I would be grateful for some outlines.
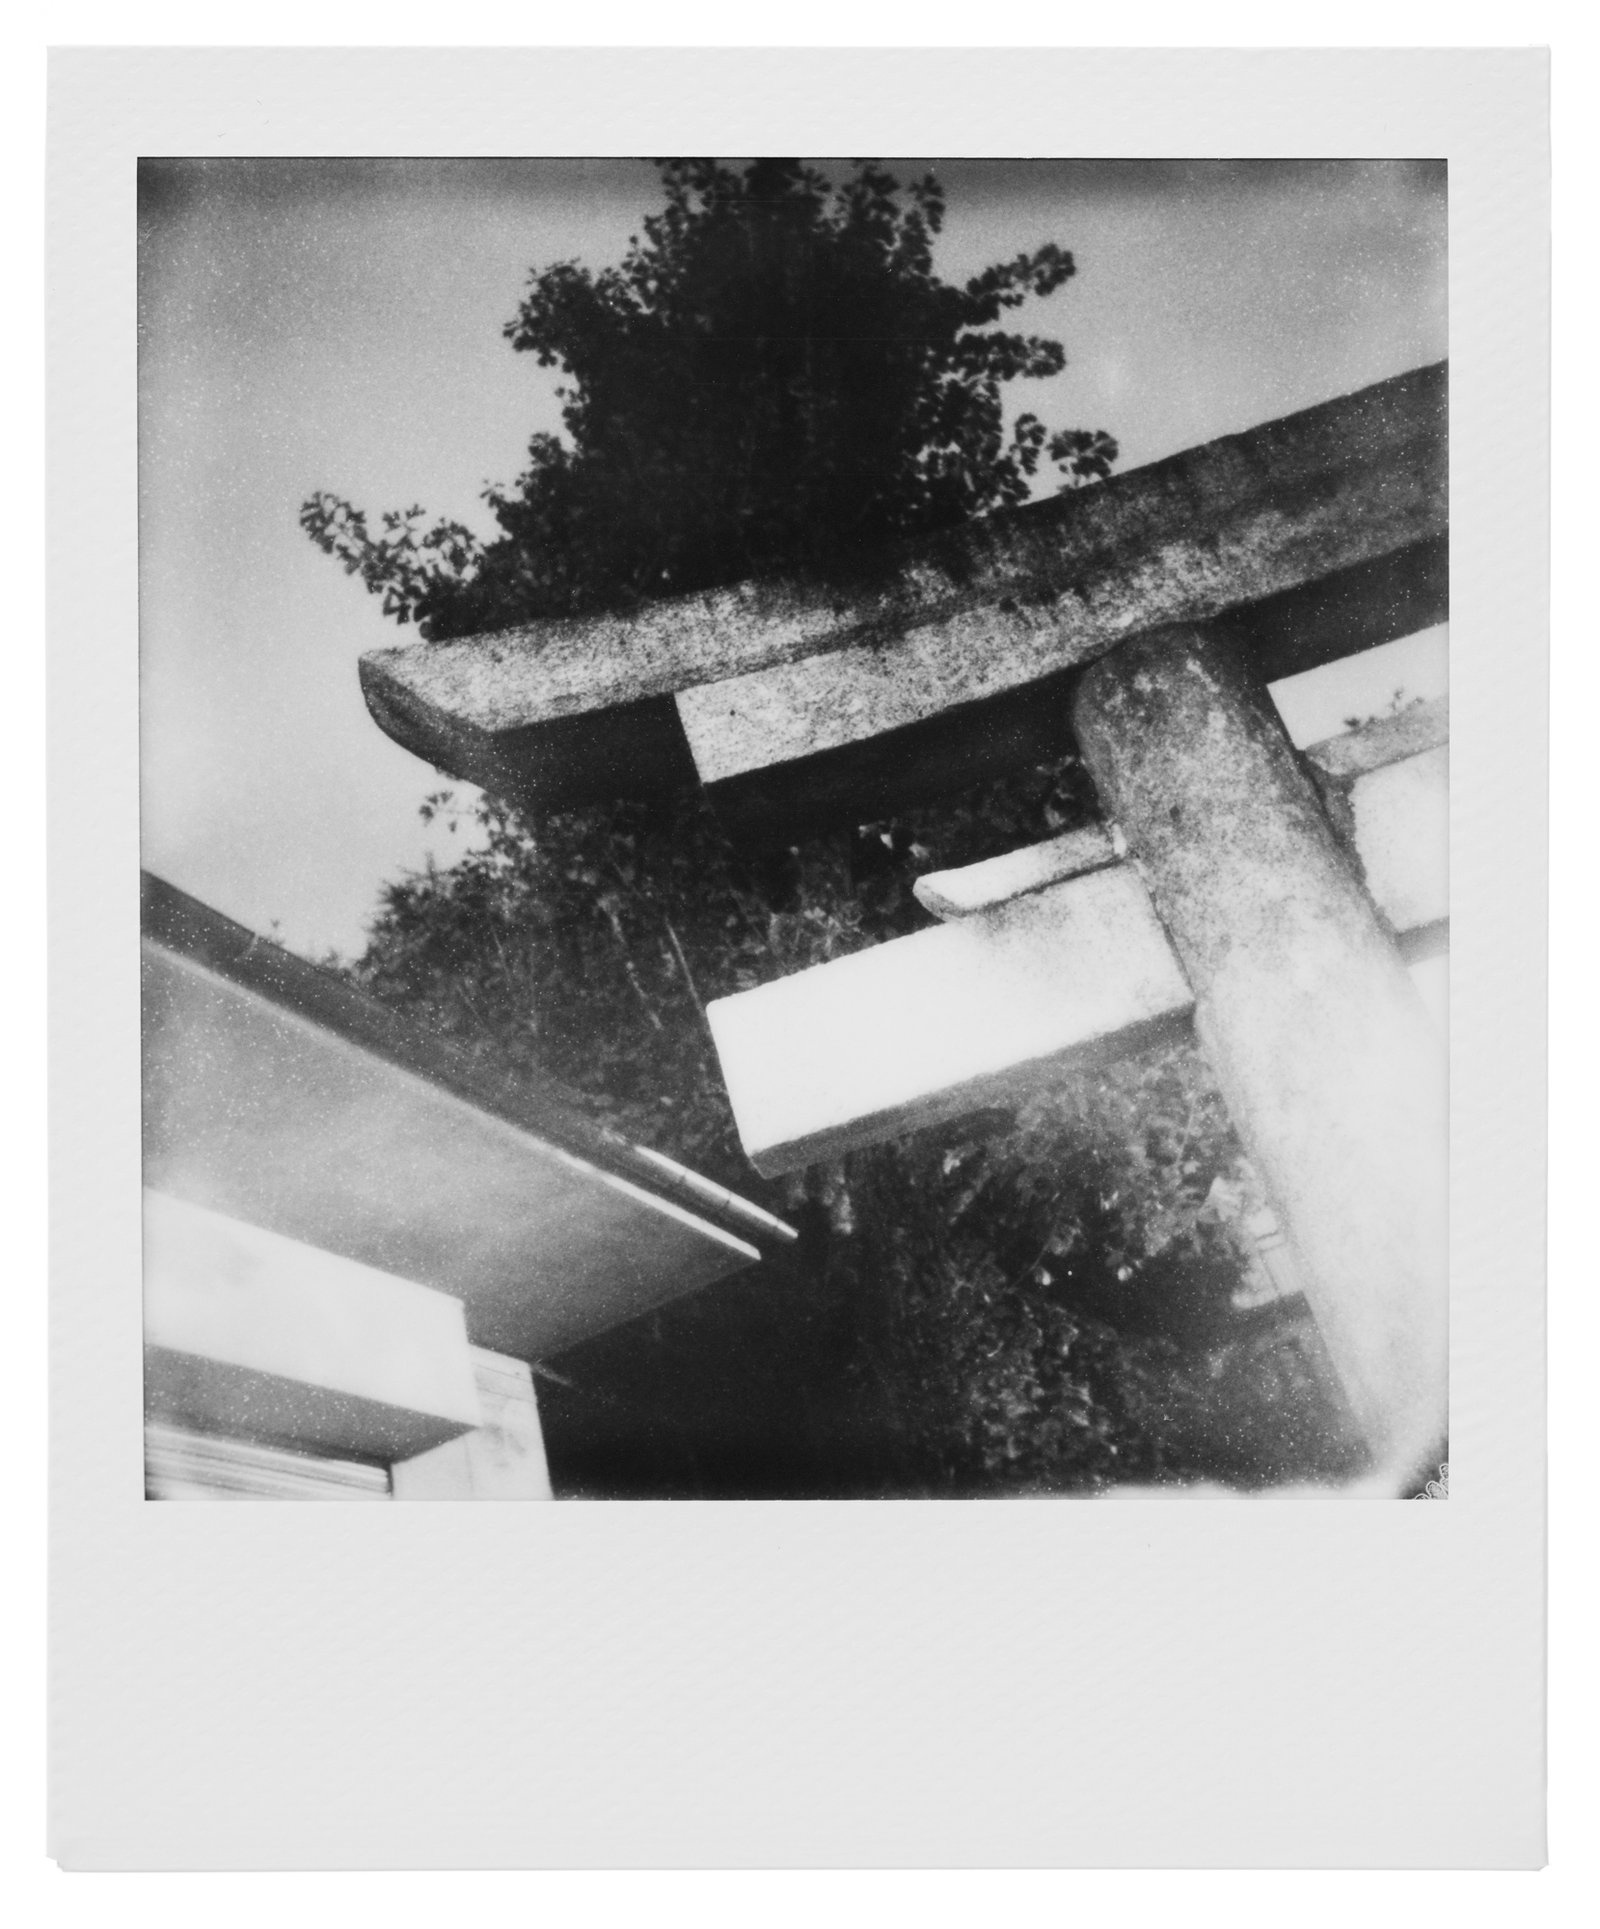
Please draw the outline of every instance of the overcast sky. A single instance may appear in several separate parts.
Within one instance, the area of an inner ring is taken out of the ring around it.
[[[382,883],[451,846],[416,815],[437,774],[386,739],[367,715],[355,678],[359,653],[409,637],[298,530],[298,506],[313,489],[329,488],[372,513],[415,503],[489,531],[481,488],[516,477],[530,432],[558,426],[553,374],[502,340],[531,269],[562,259],[614,262],[659,200],[654,167],[634,161],[211,160],[147,165],[140,203],[141,612],[144,863],[211,904],[307,953],[358,950]],[[1446,354],[1443,170],[1421,163],[934,162],[950,204],[937,266],[952,280],[1052,239],[1074,252],[1078,276],[1012,323],[1062,339],[1069,363],[1059,378],[1014,385],[1011,399],[1057,427],[1108,428],[1121,442],[1124,469],[1367,384]],[[890,163],[903,180],[931,163]]]

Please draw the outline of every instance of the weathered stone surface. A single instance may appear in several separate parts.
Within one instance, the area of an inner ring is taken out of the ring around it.
[[[1356,850],[1372,897],[1397,932],[1437,931],[1449,918],[1449,751],[1442,745],[1368,771],[1355,778],[1349,793]]]
[[[1140,540],[1079,557],[1068,581],[1043,570],[1026,594],[998,592],[988,601],[941,611],[888,640],[876,635],[823,654],[679,692],[678,707],[701,780],[713,788],[918,725],[956,705],[978,705],[1092,659],[1130,636],[1166,623],[1204,619],[1301,589],[1307,584],[1437,539],[1447,526],[1443,436],[1384,447],[1377,461],[1352,421],[1348,446],[1320,451],[1326,465],[1315,476],[1278,473],[1276,490],[1257,494],[1238,488],[1238,470],[1220,464],[1201,473],[1197,450],[1193,494],[1140,528]],[[1300,415],[1253,433],[1279,437],[1308,418]],[[1332,646],[1347,652],[1353,645],[1342,636]],[[1144,471],[1121,479],[1135,485]]]
[[[697,777],[673,700],[661,697],[527,723],[500,721],[496,687],[483,662],[458,645],[422,645],[403,651],[374,653],[360,660],[360,679],[370,713],[390,737],[437,768],[524,807],[574,806],[622,797],[652,798],[691,788]]]
[[[1435,534],[1443,522],[1442,488],[1409,471],[1394,475],[1359,470],[1316,499],[1255,504],[1241,527],[1169,538],[1151,553],[1122,559],[1058,594],[1037,590],[1030,601],[972,606],[904,631],[897,638],[851,644],[791,663],[679,692],[677,705],[702,783],[715,784],[748,770],[805,757],[920,722],[957,703],[976,703],[1092,659],[1129,637],[1178,618],[1204,619]]]
[[[897,811],[1062,754],[1072,748],[1071,697],[1080,670],[1070,667],[972,702],[953,692],[950,706],[910,723],[723,776],[707,786],[707,793],[726,826],[744,842],[771,845]],[[1294,675],[1429,627],[1448,613],[1446,544],[1429,541],[1232,612],[1210,627],[1240,641],[1263,682]],[[702,701],[714,712],[715,689],[686,696],[685,705]]]
[[[1406,953],[1448,921],[1448,714],[1445,700],[1431,700],[1315,744],[1301,753],[1315,769],[1337,834],[1360,863],[1370,894],[1395,932],[1407,940]],[[913,882],[913,893],[926,909],[945,922],[970,916],[1053,884],[1116,863],[1120,854],[1114,830],[1096,824],[965,867],[926,875]]]
[[[924,908],[943,921],[959,920],[1070,878],[1116,864],[1119,855],[1111,832],[1103,825],[1091,825],[966,867],[923,875],[913,883],[913,893]]]
[[[1211,625],[1234,642],[1262,682],[1273,683],[1437,626],[1449,618],[1449,542],[1443,533],[1357,567],[1314,580],[1225,614]]]
[[[1440,697],[1419,701],[1393,715],[1377,718],[1355,729],[1308,746],[1302,753],[1324,776],[1343,784],[1350,784],[1364,774],[1442,746],[1448,742],[1448,698]]]
[[[1051,862],[1052,843],[941,877],[941,890],[975,902],[943,932],[922,932],[713,1003],[709,1013],[742,1142],[759,1171],[774,1173],[1016,1096],[1044,1075],[1127,1052],[1144,1042],[1152,1019],[1181,1023],[1190,1003],[1137,873],[1125,863],[1002,897],[1012,859]],[[1379,909],[1394,929],[1439,1034],[1444,1032],[1445,853],[1436,838],[1444,799],[1437,766],[1375,789],[1363,802],[1360,838],[1352,818],[1346,867],[1351,877],[1369,853]],[[1101,831],[1083,850],[1110,853],[1110,836]],[[1391,767],[1402,773],[1434,754]]]
[[[155,1419],[334,1454],[355,1454],[390,1460],[435,1447],[482,1423],[461,1302],[445,1294],[147,1188],[144,1218],[144,1325],[147,1415]]]
[[[375,716],[401,743],[444,769],[522,796],[558,801],[566,784],[589,785],[596,761],[634,772],[635,793],[679,780],[681,751],[652,705],[675,693],[701,777],[711,784],[928,721],[953,704],[991,702],[1162,622],[1207,618],[1439,539],[1445,527],[1445,371],[1442,363],[1129,473],[1108,483],[869,555],[844,558],[827,578],[760,581],[647,606],[637,612],[372,653],[362,660],[362,684]],[[624,755],[604,749],[611,723],[573,745],[545,727],[620,708],[631,714],[614,725],[638,739]],[[843,653],[844,663],[828,671],[806,660]]]
[[[1440,696],[1307,747],[1302,753],[1335,831],[1354,853],[1372,899],[1401,941],[1402,954],[1412,961],[1442,949],[1447,940],[1449,909],[1449,798],[1448,699]]]
[[[1191,1003],[1189,990],[1137,876],[1122,865],[1057,885],[954,923],[945,924],[709,1004],[708,1014],[742,1141],[757,1170],[771,1174],[948,1118],[1014,1093],[1043,1076],[1132,1046],[1183,1021]]]
[[[1445,1051],[1374,908],[1337,844],[1311,781],[1288,744],[1268,699],[1228,648],[1192,630],[1142,638],[1101,661],[1086,675],[1074,710],[1078,736],[1107,812],[1123,831],[1195,994],[1194,1024],[1244,1143],[1263,1176],[1296,1253],[1325,1342],[1381,1464],[1399,1474],[1432,1455],[1445,1432],[1447,1395],[1447,1092]]]

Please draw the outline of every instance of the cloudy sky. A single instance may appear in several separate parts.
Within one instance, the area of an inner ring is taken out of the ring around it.
[[[144,863],[247,924],[310,954],[357,950],[383,882],[451,845],[417,818],[437,775],[385,738],[365,712],[355,677],[360,652],[402,639],[371,597],[299,532],[297,508],[312,490],[329,488],[373,513],[416,503],[489,531],[480,490],[517,475],[530,432],[558,426],[554,374],[513,353],[501,335],[532,269],[563,259],[613,262],[659,200],[654,168],[642,161],[401,160],[171,161],[145,165],[140,198],[141,623]],[[1120,440],[1126,469],[1445,355],[1445,200],[1442,170],[1420,162],[906,162],[890,163],[902,179],[933,165],[950,203],[937,265],[952,280],[1051,239],[1074,252],[1078,276],[1015,322],[1065,342],[1069,366],[1051,381],[1015,385],[1012,399],[1055,426],[1106,427]]]

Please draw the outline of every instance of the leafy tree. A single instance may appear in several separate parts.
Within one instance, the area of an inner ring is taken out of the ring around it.
[[[381,997],[422,1010],[467,1049],[565,1084],[607,1122],[788,1213],[802,1230],[799,1251],[547,1362],[542,1402],[557,1477],[607,1493],[934,1493],[1082,1489],[1199,1469],[1245,1479],[1332,1464],[1345,1449],[1315,1377],[1270,1321],[1233,1315],[1237,1260],[1204,1213],[1211,1183],[1239,1154],[1198,1055],[1176,1046],[995,1113],[764,1185],[742,1161],[703,1014],[705,1001],[917,927],[913,872],[973,861],[1084,821],[1094,797],[1071,756],[894,821],[799,846],[781,878],[742,859],[699,798],[522,819],[492,798],[476,806],[482,845],[456,862],[391,884],[355,975]],[[795,162],[758,161],[742,172],[695,160],[661,164],[666,203],[617,269],[546,268],[506,331],[514,346],[566,371],[565,440],[539,435],[515,490],[489,494],[501,535],[488,544],[414,510],[387,517],[376,537],[360,513],[324,494],[305,504],[305,528],[405,621],[436,639],[828,560],[839,548],[939,526],[1023,500],[1049,460],[1064,487],[1102,478],[1116,453],[1103,431],[1051,434],[1031,415],[1004,429],[1003,384],[1061,368],[1060,344],[996,328],[1000,316],[1071,277],[1072,257],[1051,244],[952,288],[931,265],[943,202],[931,178],[902,193],[882,169],[862,164],[838,190]]]
[[[661,163],[666,202],[618,266],[595,272],[569,261],[536,272],[506,335],[515,349],[562,371],[565,436],[536,434],[516,487],[486,492],[501,534],[486,545],[458,522],[428,523],[420,507],[386,514],[376,535],[363,512],[324,492],[307,500],[300,520],[315,541],[384,598],[385,612],[439,639],[696,588],[832,558],[842,549],[958,522],[1025,499],[1044,459],[1071,485],[1108,475],[1117,447],[1105,431],[1048,431],[1032,413],[1005,427],[1001,388],[1016,378],[1055,375],[1066,362],[1059,342],[995,327],[1005,313],[1062,287],[1075,273],[1072,255],[1050,243],[954,287],[934,273],[932,252],[945,204],[932,176],[902,192],[884,169],[864,163],[837,189],[797,161],[759,160],[741,172],[703,159]]]

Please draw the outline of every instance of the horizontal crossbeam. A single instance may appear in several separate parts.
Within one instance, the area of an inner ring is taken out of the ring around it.
[[[1113,833],[1102,824],[1091,824],[1048,840],[957,869],[927,874],[913,882],[913,894],[926,910],[946,922],[978,914],[1057,883],[1114,865],[1122,854]]]
[[[1107,826],[1097,823],[957,869],[927,874],[913,882],[913,893],[923,907],[945,922],[971,916],[1046,887],[1114,864],[1124,854],[1118,836]],[[1361,777],[1425,752],[1444,749],[1448,742],[1448,702],[1442,697],[1417,701],[1402,711],[1308,746],[1302,753],[1349,842],[1356,842],[1353,795]],[[1375,828],[1369,824],[1363,862],[1369,867],[1380,859]],[[1443,865],[1418,863],[1419,878],[1443,880]],[[1374,793],[1370,785],[1361,792],[1365,801]],[[1442,805],[1443,791],[1434,792]]]
[[[755,1168],[770,1176],[1013,1097],[1045,1076],[1125,1053],[1183,1023],[1192,1005],[1190,989],[1136,874],[1120,865],[1019,899],[973,918],[935,927],[714,1002],[707,1012],[742,1143]]]
[[[769,1176],[1021,1095],[1051,1076],[1125,1055],[1188,1022],[1191,990],[1135,870],[1119,862],[1041,886],[1032,881],[1052,850],[1046,847],[940,877],[932,895],[971,907],[949,922],[712,1003],[707,1010],[742,1141],[755,1167]],[[1344,824],[1369,889],[1408,957],[1420,960],[1443,946],[1448,918],[1448,750],[1438,746],[1358,773],[1349,783]],[[1374,749],[1315,748],[1327,761],[1359,761]],[[1104,847],[1088,839],[1076,855],[1103,854]],[[1010,864],[1012,895],[1001,876]]]
[[[1058,748],[1067,733],[1063,675],[1133,635],[1172,622],[1233,618],[1270,677],[1423,627],[1445,613],[1446,369],[1438,364],[1127,473],[1110,482],[839,563],[815,578],[760,580],[609,615],[369,653],[360,667],[368,707],[388,734],[436,766],[526,804],[661,793],[700,777],[740,825],[766,836],[883,808]]]

